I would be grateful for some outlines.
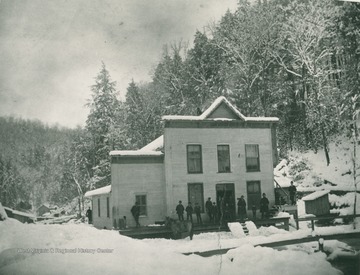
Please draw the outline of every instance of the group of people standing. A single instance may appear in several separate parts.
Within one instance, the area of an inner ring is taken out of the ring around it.
[[[205,208],[206,212],[209,217],[210,222],[215,224],[233,220],[234,218],[232,214],[231,208],[228,203],[225,202],[224,197],[220,198],[219,206],[215,204],[217,203],[211,201],[211,198],[209,197],[205,204]],[[197,202],[193,208],[191,201],[185,208],[181,200],[176,207],[176,212],[180,221],[184,221],[184,214],[186,211],[186,220],[193,222],[193,214],[196,213],[197,223],[202,225],[201,207]],[[247,219],[247,205],[243,195],[238,199],[237,206],[238,216],[241,222]],[[268,216],[269,206],[269,201],[267,198],[264,192],[260,201],[260,206],[261,218],[264,218]],[[140,227],[139,219],[140,213],[140,207],[137,201],[134,206],[130,209],[136,223],[136,227]],[[256,207],[254,204],[252,207],[253,214],[253,218],[256,218]]]
[[[211,198],[209,197],[205,204],[205,210],[209,218],[210,223],[216,224],[220,222],[221,223],[226,221],[230,221],[235,219],[232,209],[229,204],[225,201],[223,197],[219,199],[219,205],[216,204],[216,202],[212,202]],[[191,201],[185,208],[180,200],[176,208],[176,212],[180,221],[184,219],[184,214],[186,211],[187,220],[193,221],[192,216],[194,212],[196,214],[197,222],[198,224],[202,224],[201,211],[201,206],[197,203],[195,203],[195,207],[193,209]],[[240,220],[245,220],[247,216],[246,211],[246,203],[243,195],[238,200],[238,212]]]
[[[210,222],[214,223],[214,224],[218,223],[218,222],[220,218],[219,212],[220,212],[218,207],[216,204],[216,202],[212,202],[210,197],[209,197],[205,204],[206,213],[208,214]]]
[[[194,207],[193,207],[191,202],[189,202],[185,209],[184,207],[181,200],[180,200],[178,205],[176,207],[176,212],[180,221],[183,221],[184,219],[184,211],[186,211],[187,216],[187,220],[193,222],[193,220],[192,216],[194,212],[196,214],[197,222],[198,224],[202,224],[201,212],[201,208],[199,204],[197,203],[196,202]]]

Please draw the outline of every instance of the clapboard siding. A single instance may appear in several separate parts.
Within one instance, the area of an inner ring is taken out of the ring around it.
[[[234,183],[235,187],[235,196],[239,197],[243,194],[246,198],[246,182],[254,180],[261,181],[261,191],[266,193],[270,201],[270,205],[274,203],[273,174],[273,158],[271,132],[270,127],[262,129],[245,128],[225,129],[218,128],[214,129],[196,128],[189,129],[177,128],[165,128],[165,163],[167,194],[167,207],[170,211],[168,212],[169,216],[174,214],[173,210],[179,200],[186,201],[188,196],[187,183],[203,183],[204,189],[204,198],[210,197],[214,199],[216,194],[215,185],[219,183]],[[189,174],[187,171],[187,161],[186,144],[200,144],[202,147],[202,155],[203,173],[199,174]],[[258,144],[260,157],[260,172],[246,172],[245,144]],[[228,144],[230,147],[230,155],[231,173],[218,173],[217,145]]]
[[[92,197],[92,205],[93,225],[97,228],[103,229],[105,226],[108,230],[112,228],[112,216],[111,209],[112,201],[111,197],[109,192],[109,194],[97,195]],[[109,198],[109,212],[110,210],[109,215],[111,217],[107,217],[107,198]],[[98,199],[100,199],[100,216],[99,218],[98,211]]]
[[[130,211],[135,202],[135,195],[146,194],[147,198],[147,216],[140,216],[139,220],[141,225],[153,224],[156,221],[165,219],[165,188],[164,165],[163,163],[141,163],[139,164],[112,164],[112,191],[113,205],[112,209],[113,213],[113,219],[122,219],[125,215],[127,218],[127,224],[134,227],[135,223]]]

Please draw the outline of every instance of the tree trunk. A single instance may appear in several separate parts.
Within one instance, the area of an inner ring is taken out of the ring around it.
[[[322,119],[321,104],[319,97],[319,91],[321,90],[321,86],[320,79],[318,79],[318,87],[315,87],[314,91],[315,93],[316,105],[317,103],[318,118],[320,122],[320,128],[322,136],[323,146],[324,151],[327,163],[327,166],[329,166],[330,162],[329,152],[328,143],[325,130],[324,123]]]
[[[322,122],[321,124],[321,129],[323,142],[323,146],[326,159],[327,163],[327,166],[329,166],[330,162],[329,152],[327,139],[326,136],[324,126]]]
[[[353,151],[354,149],[353,158],[353,178],[355,191],[354,192],[354,214],[355,216],[356,215],[357,199],[357,164],[356,160],[357,156],[357,130],[356,117],[354,118],[353,137]],[[356,217],[354,216],[354,223],[353,225],[355,230],[356,228]]]
[[[81,201],[83,198],[83,193],[81,187],[79,183],[75,177],[74,175],[73,178],[73,179],[77,186],[78,193],[79,197],[78,195],[79,209],[80,215],[81,217],[81,213],[83,212],[83,210],[82,206]]]

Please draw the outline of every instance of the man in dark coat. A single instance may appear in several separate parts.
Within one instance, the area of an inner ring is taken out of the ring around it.
[[[206,211],[209,217],[210,223],[213,219],[212,210],[212,205],[211,198],[209,197],[205,204]]]
[[[266,217],[267,217],[269,209],[269,200],[267,198],[265,193],[263,193],[263,196],[260,201],[260,207],[261,217],[262,219]]]
[[[179,220],[182,221],[184,220],[184,214],[183,216],[184,210],[184,206],[182,205],[182,201],[179,201],[179,203],[176,208],[176,210]]]
[[[198,224],[202,224],[201,212],[201,208],[198,203],[195,203],[194,211],[196,215],[197,221]]]
[[[135,202],[135,205],[131,208],[131,212],[134,218],[136,223],[136,227],[140,227],[139,221],[140,211],[140,207],[138,202]]]
[[[291,181],[291,184],[289,188],[289,192],[290,196],[291,204],[294,205],[296,204],[296,194],[297,190],[295,186],[293,185],[293,181]]]
[[[238,204],[237,202],[238,209],[238,213],[240,220],[240,221],[244,221],[246,217],[246,202],[243,195],[239,198],[238,199]]]
[[[91,207],[89,207],[86,213],[86,217],[88,218],[88,224],[92,224],[92,210],[89,208]]]
[[[193,222],[192,217],[193,212],[193,208],[191,202],[189,202],[188,205],[185,210],[186,210],[187,214],[187,220]]]

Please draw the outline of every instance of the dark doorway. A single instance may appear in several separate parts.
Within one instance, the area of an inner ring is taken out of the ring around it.
[[[234,184],[232,183],[227,183],[225,184],[216,184],[216,202],[220,211],[221,203],[221,199],[224,198],[224,205],[228,204],[228,205],[230,212],[230,216],[231,220],[234,220],[236,216],[235,199],[235,191]]]

